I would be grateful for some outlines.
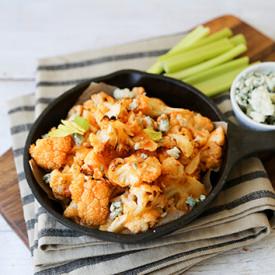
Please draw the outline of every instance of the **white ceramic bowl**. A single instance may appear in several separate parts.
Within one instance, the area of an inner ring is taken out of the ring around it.
[[[235,97],[236,87],[237,82],[243,77],[249,73],[254,72],[275,72],[275,62],[262,62],[264,63],[255,64],[250,66],[241,72],[235,79],[232,84],[230,92],[230,97],[233,111],[234,111],[236,117],[239,121],[240,123],[249,128],[252,129],[260,131],[268,131],[275,130],[275,125],[269,125],[261,123],[256,122],[244,113],[238,104]]]

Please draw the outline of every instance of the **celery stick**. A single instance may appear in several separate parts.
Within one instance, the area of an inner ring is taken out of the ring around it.
[[[225,38],[232,36],[233,33],[232,33],[231,29],[227,28],[225,28],[221,30],[211,34],[209,36],[201,38],[200,39],[196,38],[197,40],[195,43],[193,39],[194,44],[189,44],[189,46],[182,47],[180,50],[171,50],[158,58],[159,61],[163,61],[172,56],[174,56],[180,53],[181,53],[192,50],[199,47],[212,43],[222,39]],[[147,71],[147,72],[151,73],[160,74],[163,70],[162,66],[157,62],[151,66]],[[187,38],[187,34],[182,40]],[[201,28],[203,26],[201,26],[197,28]],[[195,32],[196,28],[193,32]],[[189,38],[190,40],[190,35]]]
[[[148,73],[159,74],[163,71],[163,69],[162,65],[160,61],[158,61],[152,65],[147,71]]]
[[[163,55],[158,58],[158,60],[163,61],[167,59],[172,56],[174,56],[181,53],[192,50],[199,47],[215,42],[224,38],[226,38],[232,36],[233,33],[232,32],[229,28],[225,28],[220,31],[214,33],[197,41],[197,42],[192,45],[192,47],[175,52],[170,52]]]
[[[203,82],[201,82],[195,85],[196,88],[201,91],[208,96],[213,96],[223,92],[228,91],[232,83],[235,78],[241,71],[247,67],[248,67],[248,65],[244,65],[234,70],[218,76],[218,77],[211,78]]]
[[[198,26],[197,28],[190,32],[185,36],[183,37],[181,41],[180,41],[171,49],[164,55],[163,56],[169,55],[171,53],[176,53],[181,51],[182,50],[186,49],[191,48],[193,44],[200,40],[202,38],[209,34],[209,28],[207,28],[203,26]],[[152,65],[148,70],[147,72],[154,73],[158,74],[162,72],[161,67],[161,65],[157,62]]]
[[[173,53],[180,51],[184,49],[189,49],[187,48],[193,47],[191,46],[202,38],[209,34],[210,29],[203,26],[198,26],[197,28],[192,31],[182,38],[182,40],[177,43],[173,48],[168,51],[168,54]]]
[[[172,73],[205,61],[219,55],[224,52],[228,51],[228,50],[233,48],[233,46],[231,42],[230,43],[228,38],[226,38],[198,48],[181,54],[173,56],[163,62],[162,64],[165,72],[170,73]]]
[[[246,44],[246,40],[243,34],[239,34],[237,35],[236,35],[229,39],[231,43],[235,44],[233,45],[235,46],[241,44]]]
[[[229,37],[233,35],[232,30],[228,28],[225,28],[210,35],[206,37],[201,39],[196,43],[195,42],[194,47],[196,47],[211,43],[215,41],[219,40],[223,38]]]
[[[187,83],[193,85],[197,84],[197,83],[205,81],[210,78],[216,77],[218,76],[237,69],[242,66],[250,64],[249,63],[249,58],[247,57],[243,57],[236,59],[220,65],[208,70],[206,70],[194,75],[192,75],[182,80]]]
[[[183,79],[196,74],[202,71],[209,69],[226,62],[233,59],[234,58],[247,50],[246,46],[242,44],[236,46],[228,51],[220,55],[202,63],[186,69],[175,73],[165,75],[178,79]]]

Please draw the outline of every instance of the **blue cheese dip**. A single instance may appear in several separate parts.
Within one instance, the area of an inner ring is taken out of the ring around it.
[[[236,85],[235,97],[238,104],[245,114],[255,121],[255,122],[267,124],[271,125],[275,125],[275,73],[253,72],[246,75],[239,80]]]

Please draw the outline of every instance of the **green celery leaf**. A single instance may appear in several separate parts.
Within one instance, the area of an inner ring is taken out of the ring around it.
[[[154,141],[159,141],[162,137],[162,133],[154,130],[152,127],[149,127],[145,129],[144,128],[144,132]]]
[[[88,120],[82,117],[78,116],[76,116],[73,121],[86,132],[90,127]]]
[[[79,117],[77,118],[76,116],[75,120],[77,121],[61,120],[61,124],[55,129],[51,130],[48,134],[49,137],[63,137],[74,134],[83,135],[88,130],[90,126],[87,120],[83,118]]]

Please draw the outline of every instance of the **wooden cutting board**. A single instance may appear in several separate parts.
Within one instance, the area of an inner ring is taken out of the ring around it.
[[[0,212],[3,216],[7,222],[15,232],[23,241],[28,246],[28,241],[26,228],[25,223],[23,217],[23,213],[19,191],[17,178],[13,156],[12,150],[10,148],[5,154],[0,157]]]
[[[12,152],[10,148],[0,159],[0,212],[19,237],[20,237],[27,246],[28,243],[27,234],[24,221],[16,174]],[[230,27],[234,33],[243,33],[247,39],[248,45],[248,50],[245,54],[251,58],[251,61],[264,60],[275,61],[275,45],[274,41],[240,19],[230,15],[226,15],[214,19],[204,24],[209,27],[213,32],[226,27]],[[272,156],[263,160],[268,173],[275,187],[275,156]]]

